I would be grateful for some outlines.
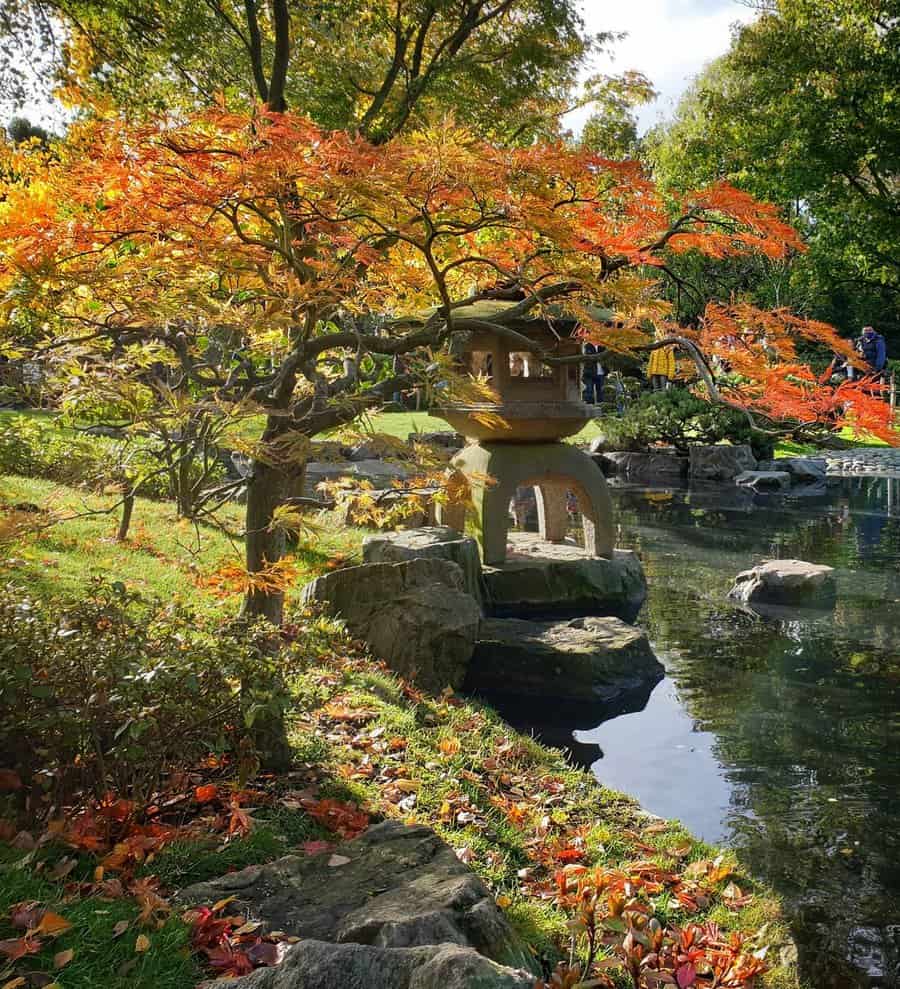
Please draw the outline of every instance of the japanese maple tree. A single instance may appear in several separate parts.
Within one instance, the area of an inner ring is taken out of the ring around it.
[[[104,392],[127,406],[163,365],[168,387],[219,416],[264,415],[265,426],[253,447],[245,532],[249,614],[281,621],[283,588],[276,578],[286,538],[276,519],[308,454],[310,438],[353,419],[404,387],[431,378],[447,381],[450,398],[480,386],[453,371],[446,347],[455,333],[487,328],[534,352],[537,346],[508,325],[524,313],[565,311],[579,318],[583,333],[602,346],[625,352],[653,348],[652,325],[667,327],[668,308],[658,293],[672,251],[695,250],[719,257],[758,252],[777,258],[801,248],[795,233],[771,208],[724,184],[664,201],[637,162],[616,162],[557,143],[511,148],[489,145],[449,122],[377,145],[344,131],[324,131],[302,116],[261,110],[253,116],[216,110],[136,128],[115,121],[81,126],[52,156],[19,150],[7,164],[0,218],[0,275],[5,286],[5,349],[16,355],[39,355],[67,377],[102,378]],[[776,420],[829,414],[891,437],[888,407],[862,391],[816,386],[791,349],[798,335],[850,356],[850,348],[829,327],[751,309],[710,307],[700,332],[667,331],[696,364],[711,396]],[[499,284],[517,286],[518,304],[486,320],[455,315],[462,307],[491,294]],[[717,387],[708,360],[724,350],[735,373],[728,388]],[[597,323],[593,303],[614,307],[617,324]],[[404,357],[404,370],[391,371],[393,357]]]

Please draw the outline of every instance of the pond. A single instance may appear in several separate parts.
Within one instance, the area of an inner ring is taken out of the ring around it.
[[[805,976],[818,989],[841,985],[900,986],[900,478],[859,477],[837,481],[814,496],[767,496],[724,485],[688,490],[621,486],[614,489],[620,546],[638,550],[646,571],[650,594],[638,622],[645,628],[668,675],[654,689],[613,709],[570,712],[556,709],[551,722],[538,706],[530,710],[490,698],[517,726],[530,727],[556,745],[568,741],[574,758],[589,766],[602,783],[633,795],[652,813],[680,819],[699,837],[734,847],[749,869],[779,890],[789,907]],[[735,575],[762,558],[797,558],[835,567],[839,598],[833,615],[790,612],[777,618],[760,618],[729,603],[725,597]]]

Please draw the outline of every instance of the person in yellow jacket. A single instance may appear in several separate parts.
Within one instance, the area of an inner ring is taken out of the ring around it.
[[[669,386],[670,381],[676,377],[675,345],[668,345],[651,351],[647,372],[651,385],[652,390],[666,390]]]

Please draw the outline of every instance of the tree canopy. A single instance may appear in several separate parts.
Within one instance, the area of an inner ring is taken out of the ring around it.
[[[830,328],[791,317],[709,307],[701,336],[690,337],[670,320],[658,286],[672,256],[689,250],[720,258],[753,254],[782,258],[802,245],[774,208],[723,184],[663,200],[637,163],[614,161],[555,142],[521,148],[492,145],[449,123],[378,145],[344,131],[326,132],[305,117],[262,110],[253,116],[212,109],[182,122],[130,126],[120,121],[85,123],[51,156],[26,147],[16,151],[0,214],[0,274],[4,283],[7,353],[43,356],[64,382],[95,380],[109,402],[132,414],[152,384],[148,368],[167,366],[166,386],[226,416],[252,409],[266,416],[248,492],[248,570],[264,574],[277,565],[284,547],[272,522],[287,497],[284,478],[304,464],[309,438],[355,417],[399,389],[432,376],[447,382],[449,400],[482,386],[454,372],[445,345],[459,332],[486,328],[536,352],[537,346],[509,325],[526,312],[542,313],[551,300],[601,346],[627,352],[653,346],[653,324],[691,353],[715,398],[777,418],[794,414],[816,379],[796,363],[795,338],[804,337],[852,355]],[[855,421],[888,436],[887,406],[861,391],[836,396],[824,387],[810,421]],[[517,286],[521,303],[485,320],[454,315],[473,300],[489,296],[498,284]],[[719,352],[740,363],[741,379],[725,391],[716,387],[706,361]],[[597,301],[616,309],[615,327],[596,319]],[[409,354],[406,370],[386,373],[385,358]],[[277,619],[281,605],[266,591],[261,610]]]
[[[260,101],[277,110],[296,109],[326,128],[348,128],[380,141],[436,113],[453,112],[459,121],[497,138],[533,134],[565,107],[580,71],[596,46],[611,36],[590,37],[572,0],[397,0],[319,0],[313,4],[289,0],[219,0],[158,2],[154,0],[15,0],[0,21],[9,40],[6,62],[0,62],[0,88],[19,98],[26,80],[21,69],[27,51],[40,48],[58,51],[54,67],[60,94],[73,105],[114,106],[133,117],[149,113],[198,110],[225,98],[230,105],[250,108]],[[46,87],[46,76],[31,82]]]
[[[664,132],[654,154],[662,183],[676,187],[723,179],[791,209],[811,249],[792,274],[792,294],[807,310],[855,331],[862,322],[877,322],[896,333],[900,277],[897,248],[900,237],[900,6],[890,0],[871,3],[860,0],[778,0],[763,9],[758,19],[738,31],[729,52],[703,72],[679,107],[675,121]]]

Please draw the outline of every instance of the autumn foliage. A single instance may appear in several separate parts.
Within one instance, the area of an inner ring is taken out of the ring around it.
[[[246,447],[256,466],[247,479],[246,591],[250,612],[280,622],[282,583],[276,570],[287,546],[276,515],[309,450],[308,438],[347,422],[417,382],[441,382],[450,401],[475,386],[446,356],[457,333],[485,329],[523,341],[507,324],[528,313],[575,316],[584,335],[609,350],[641,355],[653,346],[656,330],[675,339],[698,370],[704,395],[756,413],[762,426],[777,431],[854,427],[897,443],[887,406],[870,385],[823,386],[799,357],[797,342],[850,355],[848,346],[828,326],[742,305],[709,307],[701,326],[688,333],[672,323],[662,288],[672,253],[694,251],[718,258],[755,253],[779,259],[803,248],[795,232],[771,207],[725,184],[664,198],[638,162],[612,160],[556,142],[509,148],[492,145],[448,122],[377,145],[349,133],[325,131],[300,115],[261,111],[252,116],[219,110],[134,128],[118,121],[80,124],[52,157],[33,149],[11,152],[0,215],[0,284],[4,289],[4,352],[38,358],[49,368],[48,391],[59,398],[89,384],[118,421],[132,422],[173,390],[205,415],[266,418],[259,440]],[[458,314],[463,305],[496,291],[498,285],[517,286],[519,304],[486,320]],[[614,310],[614,321],[598,318],[597,302]]]

